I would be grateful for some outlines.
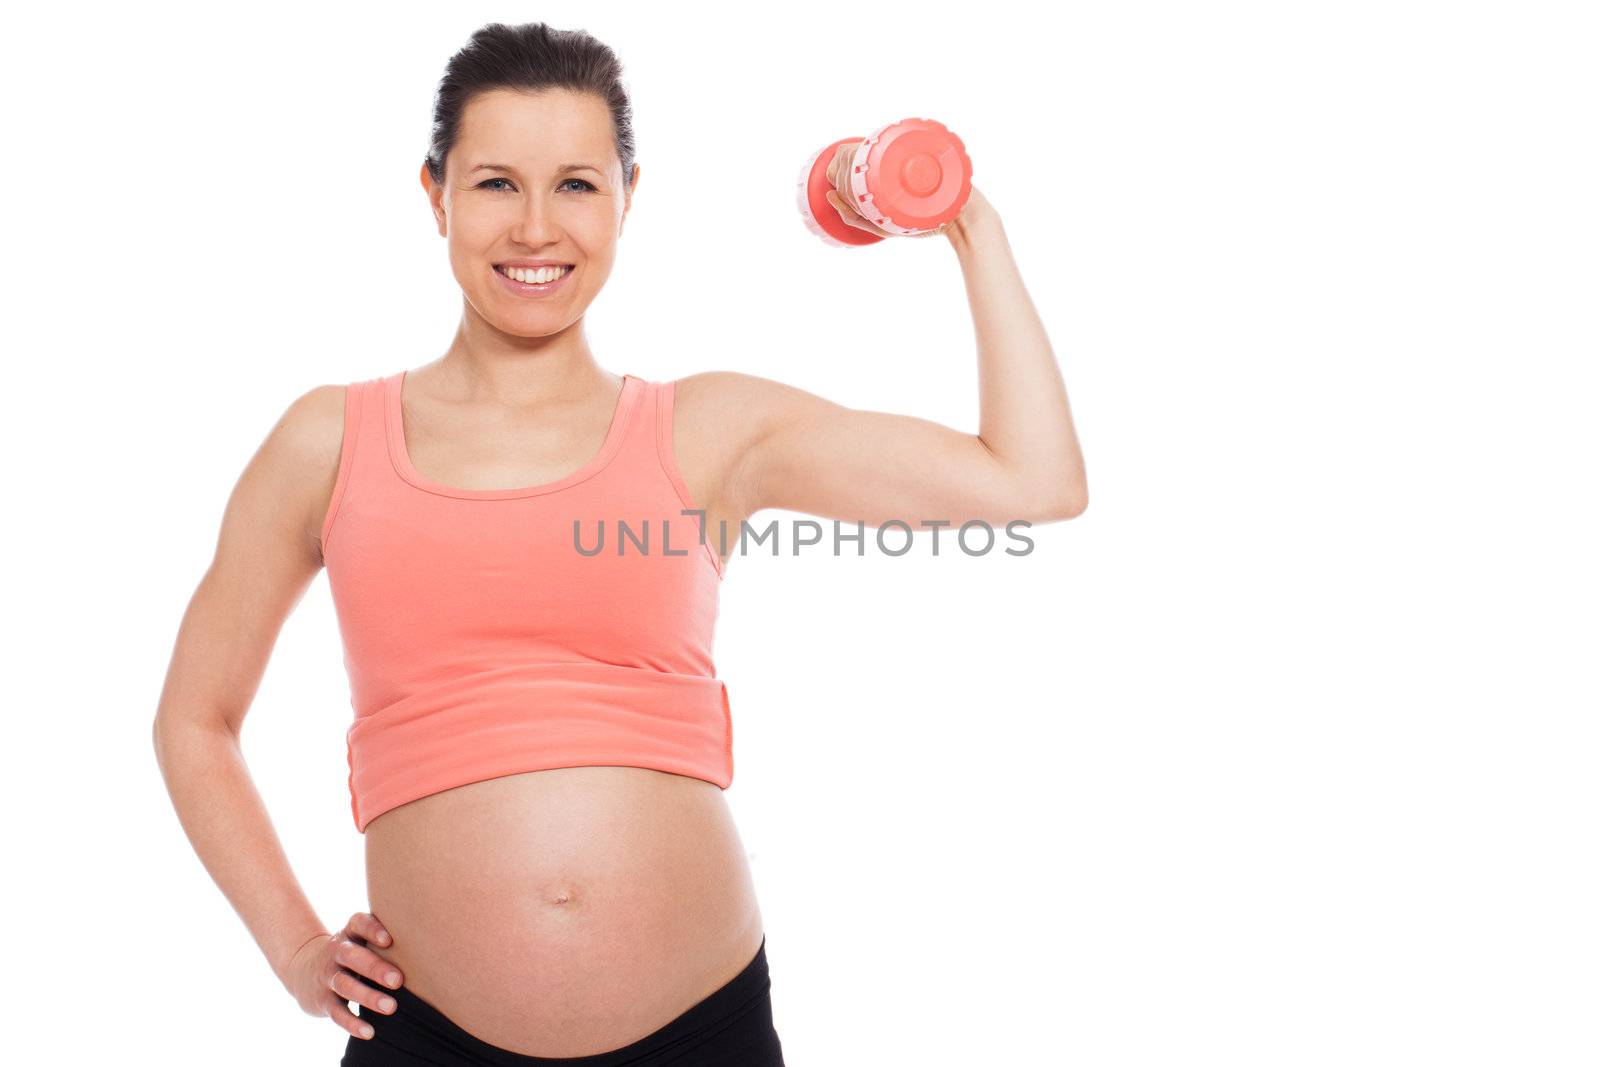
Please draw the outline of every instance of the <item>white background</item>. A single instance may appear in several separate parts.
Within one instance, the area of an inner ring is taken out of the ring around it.
[[[790,1064],[1595,1064],[1597,1049],[1596,667],[1597,36],[1580,4],[1391,2],[804,7],[582,4],[65,5],[5,26],[7,617],[7,1043],[40,1042],[22,1062],[336,1063],[346,1034],[298,1010],[190,849],[160,783],[150,726],[181,612],[210,559],[227,492],[279,414],[302,391],[423,365],[449,343],[461,301],[416,178],[443,62],[482,22],[536,19],[590,31],[619,51],[636,110],[641,180],[614,274],[586,320],[601,365],[658,380],[726,368],[779,379],[847,404],[977,428],[976,352],[957,259],[942,239],[831,249],[803,229],[792,200],[798,166],[821,145],[908,116],[937,117],[963,137],[1062,363],[1088,462],[1091,506],[1077,521],[1035,527],[1032,555],[969,558],[921,537],[907,556],[734,558],[724,588],[716,655],[734,707],[737,777],[728,795],[749,851],[767,929],[775,1014]],[[246,755],[306,891],[332,928],[365,906],[361,841],[349,821],[343,732],[352,712],[323,576],[287,624],[244,732]]]

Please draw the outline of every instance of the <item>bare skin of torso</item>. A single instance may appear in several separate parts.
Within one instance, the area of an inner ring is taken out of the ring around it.
[[[483,1041],[521,1054],[554,1058],[590,1055],[623,1047],[658,1029],[729,981],[751,961],[762,942],[763,926],[744,849],[720,788],[701,780],[640,767],[577,767],[522,773],[454,788],[395,808],[369,823],[365,837],[369,906],[395,940],[382,954],[400,966],[406,987]],[[559,436],[508,437],[507,455],[552,457],[542,470],[523,469],[500,484],[542,484],[579,467],[600,448],[621,380],[601,403],[550,419],[571,428]],[[473,475],[451,459],[452,446],[475,435],[427,399],[426,386],[410,378],[405,393],[407,446],[413,464],[437,482],[467,486]],[[736,531],[741,517],[717,499],[727,471],[716,469],[715,443],[697,434],[691,390],[680,388],[675,453],[691,492],[706,508],[714,545],[719,519]]]
[[[584,766],[518,774],[452,789],[394,809],[370,823],[365,837],[370,908],[393,934],[394,946],[383,953],[401,968],[406,986],[483,1041],[530,1056],[583,1056],[622,1047],[658,1029],[737,975],[761,946],[762,926],[745,854],[721,791],[712,783],[646,769]]]

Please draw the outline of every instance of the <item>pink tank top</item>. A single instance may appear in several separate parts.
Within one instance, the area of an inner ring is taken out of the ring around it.
[[[724,565],[707,538],[675,459],[671,432],[675,386],[628,375],[601,451],[579,470],[545,485],[510,489],[464,489],[434,483],[411,466],[402,431],[402,372],[347,386],[344,435],[336,483],[322,530],[323,553],[343,644],[355,718],[346,735],[352,812],[358,832],[391,808],[464,784],[538,769],[609,765],[640,767],[702,779],[725,789],[732,783],[732,732],[726,688],[716,675],[711,651]]]

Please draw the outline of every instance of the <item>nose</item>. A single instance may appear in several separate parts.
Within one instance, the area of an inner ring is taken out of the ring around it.
[[[537,197],[529,197],[525,202],[510,235],[513,240],[525,246],[538,247],[559,239],[560,231],[554,219],[551,206]]]

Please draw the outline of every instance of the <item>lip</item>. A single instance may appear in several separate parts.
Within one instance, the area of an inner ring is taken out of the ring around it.
[[[503,288],[514,295],[526,297],[538,297],[553,293],[565,287],[577,268],[574,266],[557,279],[549,283],[537,284],[522,283],[512,279],[495,267],[490,269]],[[521,266],[513,262],[512,266]]]
[[[494,266],[507,268],[511,267],[534,268],[553,266],[573,266],[574,264],[568,261],[562,261],[549,258],[535,258],[519,257],[509,260],[495,262]]]

